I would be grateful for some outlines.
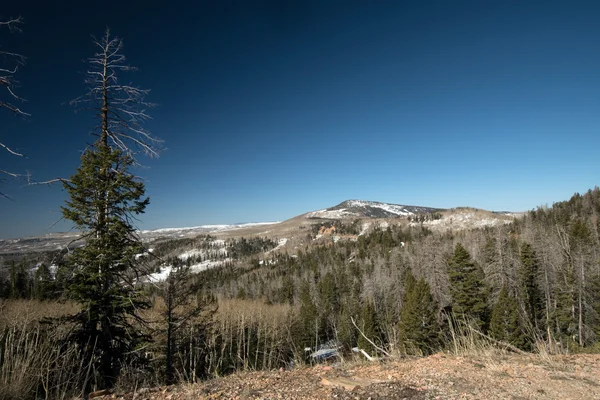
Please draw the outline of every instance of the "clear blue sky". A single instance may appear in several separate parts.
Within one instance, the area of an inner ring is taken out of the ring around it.
[[[93,138],[87,133],[94,124],[92,115],[76,114],[64,103],[84,93],[84,59],[95,51],[89,35],[100,35],[106,26],[125,41],[125,55],[140,71],[122,78],[153,91],[148,99],[159,104],[147,129],[165,140],[167,150],[157,160],[143,159],[147,168],[136,172],[145,178],[151,203],[138,226],[145,229],[219,223],[282,220],[352,198],[437,207],[472,206],[486,209],[523,211],[564,199],[598,185],[600,168],[600,2],[504,1],[200,1],[196,2],[108,1],[103,2],[18,0],[1,4],[0,16],[23,16],[25,23],[21,35],[0,31],[2,48],[27,55],[29,61],[20,74],[20,94],[29,101],[23,106],[32,116],[24,122],[0,110],[0,139],[28,156],[23,160],[0,152],[0,167],[18,172],[30,171],[37,180],[73,174],[82,150]],[[59,187],[22,187],[23,182],[7,181],[0,188],[15,201],[0,200],[0,238],[69,230],[68,223],[58,221],[66,193]]]

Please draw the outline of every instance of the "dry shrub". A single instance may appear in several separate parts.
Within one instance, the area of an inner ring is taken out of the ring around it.
[[[495,343],[487,337],[477,333],[472,327],[473,323],[465,319],[450,316],[449,331],[451,339],[449,346],[449,351],[455,355],[464,356],[473,356],[492,357],[500,354],[505,354],[505,352],[499,349],[496,343]]]
[[[85,367],[81,362],[77,348],[73,345],[64,342],[63,327],[56,328],[30,322],[28,326],[6,326],[0,334],[0,399],[26,399],[30,398],[61,399],[71,397],[80,393],[82,375],[85,371]]]
[[[76,345],[67,343],[66,337],[72,326],[68,323],[54,324],[39,322],[49,318],[58,318],[76,313],[80,308],[72,302],[54,302],[31,300],[0,300],[0,399],[26,399],[31,398],[64,399],[81,393],[81,383],[87,368],[82,363]]]
[[[0,300],[0,329],[17,326],[20,327],[28,326],[31,324],[35,324],[45,318],[58,318],[75,314],[81,309],[76,303],[65,301],[59,302],[55,301],[23,300]]]
[[[273,369],[288,365],[295,355],[292,331],[294,325],[295,315],[292,306],[285,304],[268,305],[259,300],[245,300],[231,299],[220,301],[218,310],[210,333],[208,337],[208,346],[211,350],[209,357],[209,370],[214,376],[239,370]]]

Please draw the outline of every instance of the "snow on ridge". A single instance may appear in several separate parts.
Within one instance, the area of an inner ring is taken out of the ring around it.
[[[397,205],[386,203],[374,202],[358,200],[351,200],[346,203],[352,207],[361,207],[365,208],[367,207],[378,208],[393,214],[405,216],[409,215],[413,215],[414,213],[407,210],[405,206]]]
[[[285,245],[288,241],[290,239],[286,238],[281,238],[280,240],[279,238],[278,244],[276,247],[264,253],[266,254],[270,253],[279,249]]]
[[[349,200],[342,203],[339,206],[346,208],[332,208],[319,210],[307,213],[307,217],[312,218],[339,219],[346,217],[359,216],[362,214],[351,209],[361,208],[365,209],[369,208],[374,209],[379,209],[385,212],[399,216],[408,216],[416,214],[408,210],[405,206],[386,203],[360,200]]]
[[[194,250],[189,250],[179,255],[178,258],[183,261],[185,261],[189,259],[190,258],[204,255],[204,252],[196,249],[192,249]]]
[[[190,266],[190,271],[195,273],[200,272],[216,267],[221,266],[226,263],[231,261],[230,257],[225,259],[216,261],[211,260],[207,260]],[[165,281],[173,270],[173,266],[170,265],[166,266],[162,266],[159,272],[147,275],[147,279],[152,282],[158,282]]]
[[[243,228],[256,226],[276,224],[280,223],[282,221],[274,221],[272,222],[255,222],[251,223],[231,224],[217,224],[196,226],[190,227],[168,228],[163,228],[151,230],[144,230],[138,231],[138,233],[145,234],[178,232],[185,231],[200,230],[209,232],[213,232],[230,230]]]
[[[328,209],[311,212],[307,214],[307,218],[315,218],[336,219],[340,219],[349,216],[359,216],[355,212],[348,211],[344,208],[341,209],[329,210]]]
[[[190,266],[190,270],[193,272],[199,272],[210,269],[216,267],[221,266],[227,262],[233,261],[229,258],[225,258],[227,259],[215,261],[211,260],[207,260],[200,263],[194,264]]]
[[[471,228],[492,227],[508,224],[512,222],[512,219],[499,218],[478,216],[477,212],[462,212],[444,215],[441,219],[431,220],[423,222],[423,225],[433,228],[444,229],[452,228],[465,229]],[[414,221],[411,225],[417,225]]]
[[[201,229],[205,227],[203,226],[197,226],[193,227],[189,227],[171,228],[163,228],[151,230],[143,230],[137,232],[143,234],[152,233],[163,233],[181,231],[190,230]]]

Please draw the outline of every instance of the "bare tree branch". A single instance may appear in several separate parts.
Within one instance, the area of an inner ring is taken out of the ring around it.
[[[15,93],[14,88],[18,86],[18,82],[15,78],[15,75],[21,66],[25,64],[26,58],[20,54],[4,51],[0,51],[0,54],[2,61],[0,68],[0,88],[3,88],[8,95],[7,98],[24,102],[25,100],[20,97]],[[11,32],[21,32],[20,25],[23,23],[21,17],[17,17],[4,21],[0,21],[0,27],[7,26]],[[12,103],[6,100],[0,100],[0,108],[5,108],[17,115],[23,117],[28,116],[28,114]]]
[[[16,18],[9,18],[8,20],[4,21],[0,21],[0,26],[6,26],[13,32],[21,32],[19,25],[23,23],[22,18],[20,16]]]
[[[49,185],[60,182],[63,183],[67,182],[71,182],[71,180],[70,179],[62,178],[55,178],[45,181],[34,181],[30,179],[28,179],[28,185],[26,186],[43,185]]]
[[[151,157],[157,157],[162,149],[162,140],[154,136],[142,125],[152,118],[146,113],[146,109],[151,108],[155,105],[145,100],[150,91],[128,84],[121,83],[118,78],[118,74],[123,71],[135,71],[136,68],[126,64],[126,57],[122,54],[123,42],[120,38],[111,36],[109,28],[100,39],[93,38],[97,52],[87,60],[89,65],[85,82],[88,88],[85,94],[72,100],[69,104],[80,109],[92,110],[98,117],[98,124],[92,133],[98,136],[103,144],[118,148],[132,156],[141,153]]]
[[[0,98],[0,109],[4,108],[16,115],[22,117],[30,116],[10,101],[17,101],[24,102],[25,100],[16,94],[14,88],[18,86],[18,82],[15,78],[15,74],[19,71],[19,69],[26,61],[25,57],[16,53],[5,51],[0,51],[0,90],[8,100]],[[21,32],[20,25],[23,23],[21,17],[0,20],[0,27],[7,27],[12,32]],[[12,149],[0,141],[0,148],[15,156],[23,157],[23,154]],[[6,175],[16,178],[21,175],[4,170],[0,170],[0,173]],[[0,192],[0,197],[11,199],[6,195]]]
[[[8,175],[12,177],[16,178],[22,175],[16,174],[5,170],[1,170],[0,168],[0,173],[3,174]]]
[[[17,152],[13,150],[7,146],[0,142],[0,147],[3,147],[5,150],[14,155],[23,157],[23,154]]]

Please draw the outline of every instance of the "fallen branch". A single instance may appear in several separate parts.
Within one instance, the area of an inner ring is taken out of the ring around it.
[[[352,316],[351,319],[351,321],[356,328],[359,332],[370,344],[374,346],[374,348],[381,352],[387,356],[391,358],[392,358],[392,355],[384,350],[378,346],[365,335],[362,331],[357,325],[354,320]]]

